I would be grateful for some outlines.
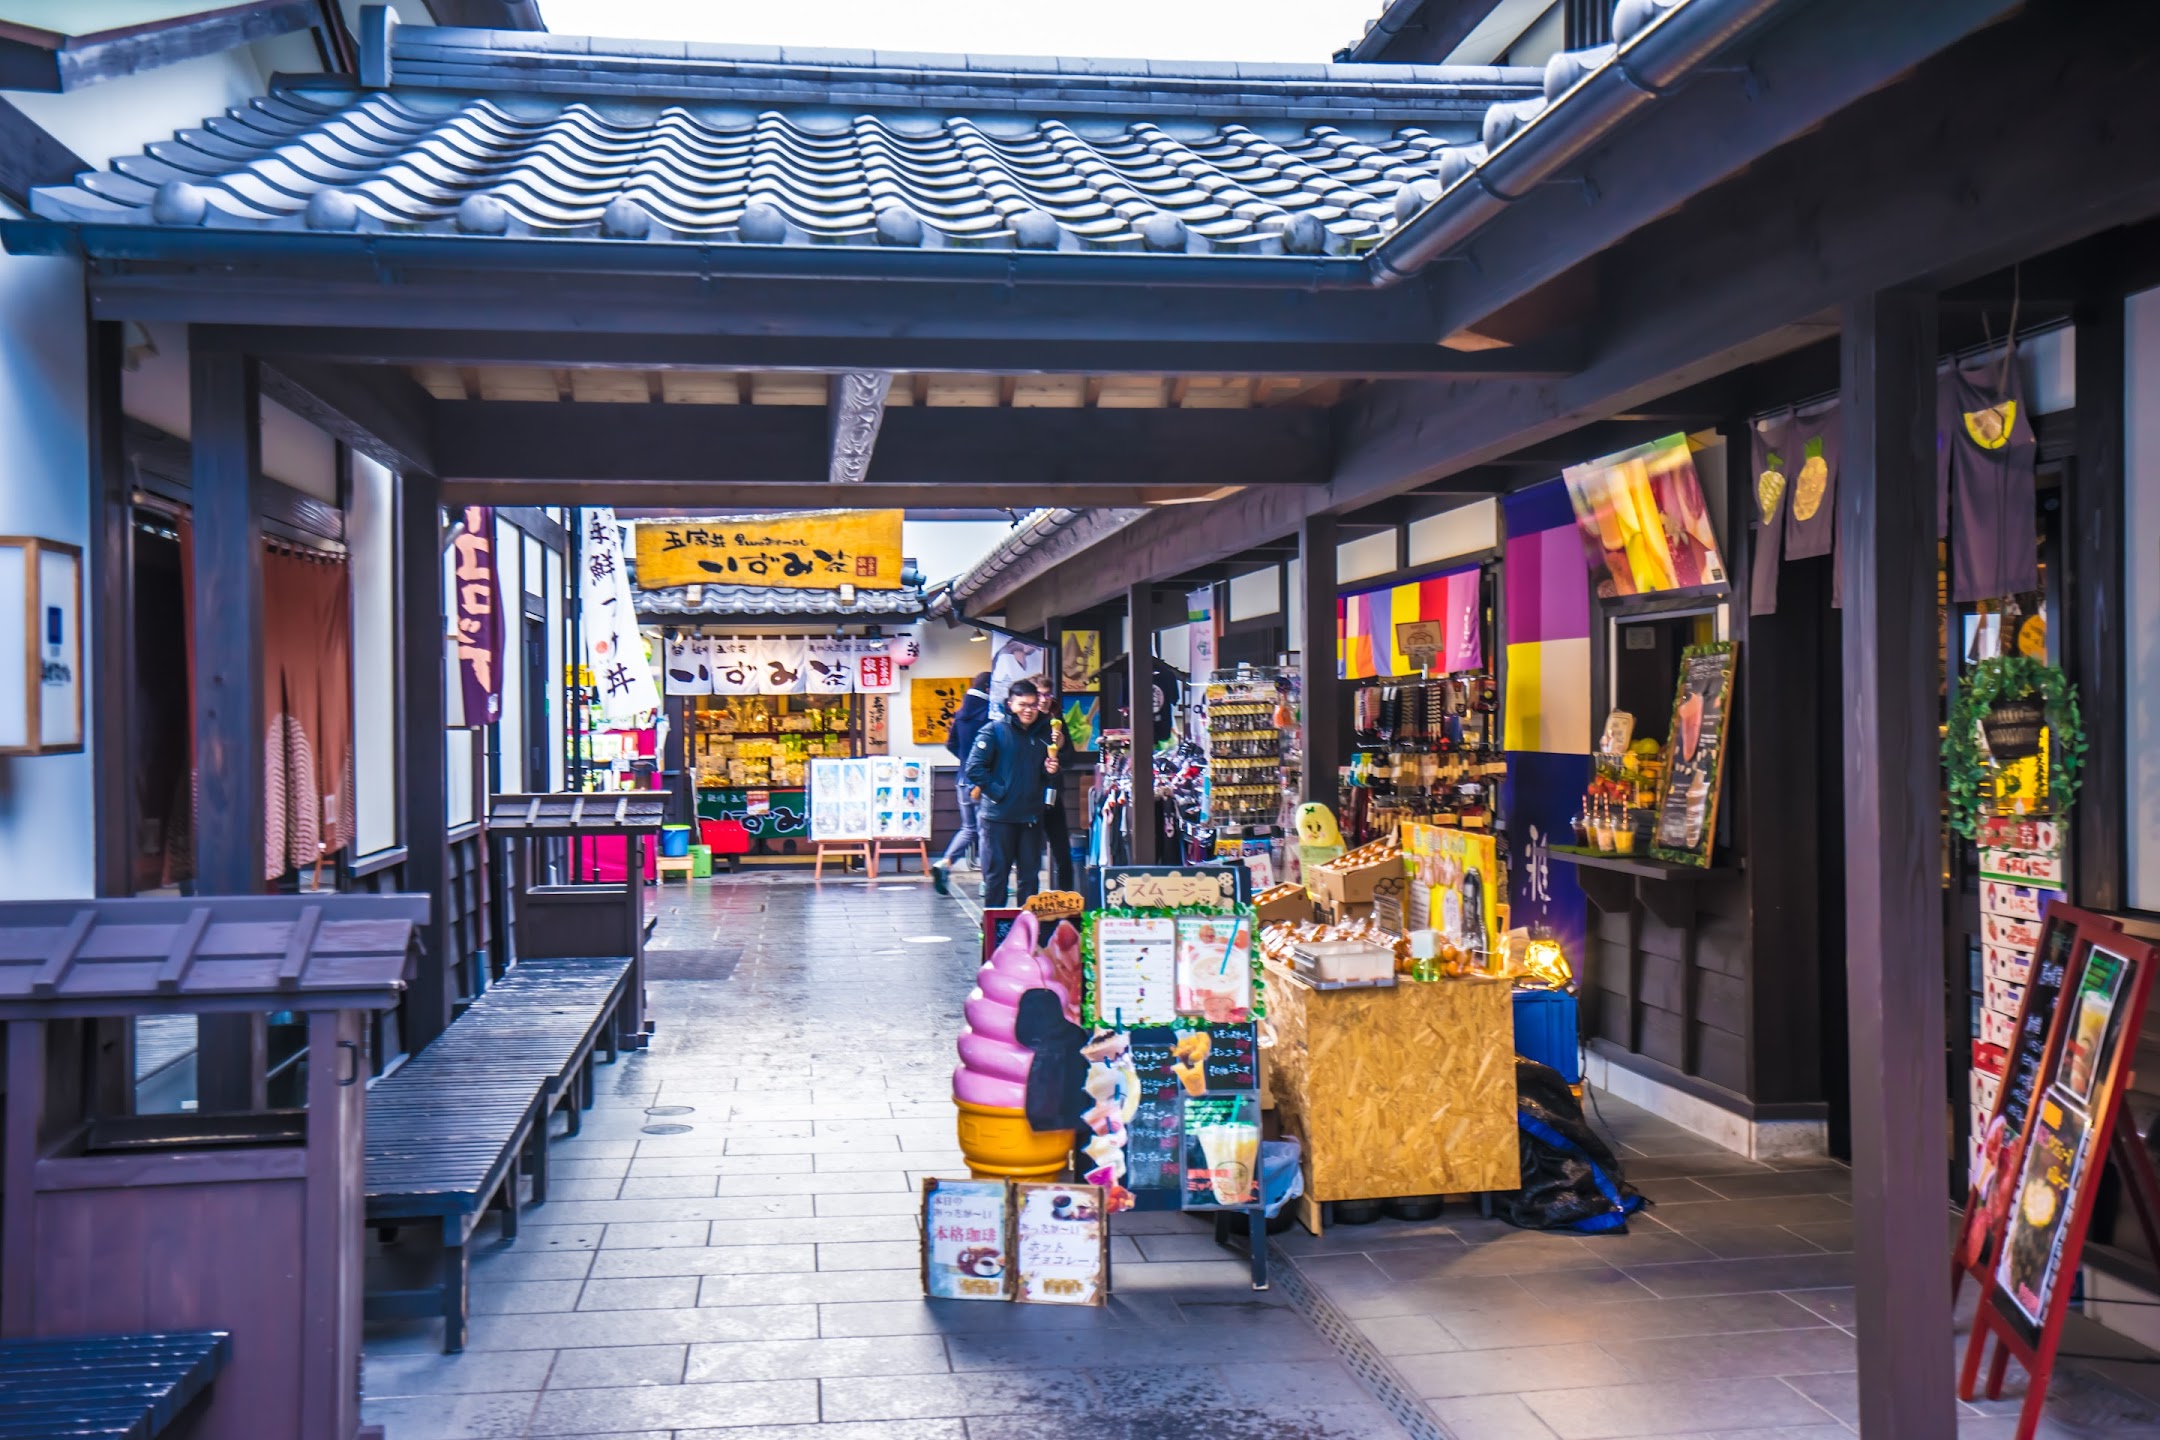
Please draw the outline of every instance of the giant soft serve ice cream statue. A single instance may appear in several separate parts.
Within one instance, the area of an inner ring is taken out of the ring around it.
[[[1040,923],[1032,913],[1021,912],[1008,935],[979,971],[977,987],[965,1004],[966,1027],[957,1041],[961,1062],[953,1074],[959,1145],[976,1178],[1050,1179],[1061,1173],[1070,1159],[1072,1130],[1034,1131],[1026,1115],[1027,1080],[1035,1054],[1015,1038],[1014,1028],[1021,997],[1032,989],[1046,989],[1057,995],[1068,1019],[1077,1019],[1080,978],[1079,938],[1070,926],[1059,925],[1047,948],[1039,951]]]

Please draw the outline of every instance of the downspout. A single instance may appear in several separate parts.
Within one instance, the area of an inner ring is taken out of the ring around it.
[[[1555,55],[1546,68],[1545,97],[1493,106],[1486,116],[1483,145],[1448,152],[1426,203],[1366,257],[1367,280],[1380,289],[1397,284],[1461,246],[1509,206],[1595,147],[1637,111],[1646,108],[1753,25],[1797,0],[1620,0],[1613,19],[1617,45]],[[1414,187],[1404,197],[1426,193]]]

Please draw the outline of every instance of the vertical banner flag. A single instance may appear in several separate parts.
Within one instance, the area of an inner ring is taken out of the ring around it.
[[[1511,924],[1541,929],[1557,941],[1580,975],[1587,936],[1587,905],[1572,864],[1551,860],[1550,845],[1572,842],[1571,821],[1591,775],[1589,575],[1566,486],[1556,479],[1505,499],[1506,691],[1503,703],[1507,772],[1502,795],[1511,853],[1519,859],[1510,868]]]
[[[503,629],[494,547],[495,529],[492,507],[470,506],[463,509],[463,531],[453,539],[455,602],[455,638],[461,689],[463,723],[469,727],[495,723],[500,718]]]
[[[1219,634],[1215,615],[1213,586],[1204,586],[1189,593],[1186,606],[1189,629],[1189,673],[1195,684],[1204,684],[1217,667],[1218,642]]]
[[[602,719],[625,724],[661,707],[661,699],[645,656],[625,565],[620,531],[611,506],[588,509],[580,540],[581,590],[581,619],[588,660],[597,688]]]

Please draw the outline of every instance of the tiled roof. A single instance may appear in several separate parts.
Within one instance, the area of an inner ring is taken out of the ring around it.
[[[893,247],[1340,255],[1368,249],[1465,158],[1490,107],[1535,95],[1535,71],[1401,66],[1251,66],[779,51],[402,27],[394,33],[391,88],[359,91],[314,76],[280,79],[269,95],[64,187],[38,192],[36,212],[57,220],[284,231],[428,233]]]
[[[1577,88],[1626,62],[1629,43],[1673,11],[1761,10],[1768,0],[1617,0],[1613,45],[1556,56],[1546,69],[1116,61],[721,46],[402,26],[372,36],[362,89],[328,77],[282,77],[265,97],[32,199],[38,216],[65,222],[288,233],[507,236],[661,243],[1185,254],[1344,256],[1365,254],[1448,191],[1478,207],[1486,164]]]
[[[853,605],[842,604],[837,590],[708,585],[639,591],[635,599],[641,618],[720,616],[896,617],[923,614],[925,597],[919,587],[880,591],[857,591]]]

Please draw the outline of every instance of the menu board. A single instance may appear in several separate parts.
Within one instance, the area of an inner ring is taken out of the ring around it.
[[[1107,1267],[1108,1230],[1105,1191],[1099,1186],[1082,1184],[1016,1182],[1014,1265],[1017,1302],[1038,1304],[1103,1305]]]
[[[1254,1013],[1253,920],[1241,916],[1186,915],[1175,920],[1177,944],[1175,1008],[1182,1015],[1198,1015],[1213,1023],[1236,1023],[1245,1021]]]
[[[1183,1204],[1184,1209],[1217,1209],[1249,1206],[1258,1198],[1261,1121],[1257,1093],[1186,1099],[1183,1103],[1184,1167]]]
[[[809,762],[811,834],[813,840],[926,839],[930,837],[931,813],[929,798],[930,767],[927,761],[915,756],[882,756],[857,759],[813,759]]]
[[[1003,1300],[1011,1297],[1010,1197],[1005,1181],[923,1180],[923,1273],[925,1294],[931,1298]]]
[[[1137,1080],[1138,1106],[1126,1129],[1124,1185],[1135,1192],[1175,1189],[1180,1182],[1180,1116],[1178,1098],[1182,1088],[1175,1073],[1177,1032],[1169,1027],[1151,1027],[1130,1032],[1130,1055]]]
[[[1103,869],[1103,908],[1111,909],[1228,910],[1246,900],[1248,879],[1243,866],[1233,865],[1197,867],[1110,867]]]
[[[1100,916],[1094,918],[1093,977],[1094,1014],[1116,1028],[1164,1024],[1176,1019],[1176,920],[1169,916]]]
[[[1686,647],[1683,651],[1667,750],[1669,759],[1659,790],[1652,854],[1666,861],[1708,867],[1714,839],[1738,647],[1730,642]]]

